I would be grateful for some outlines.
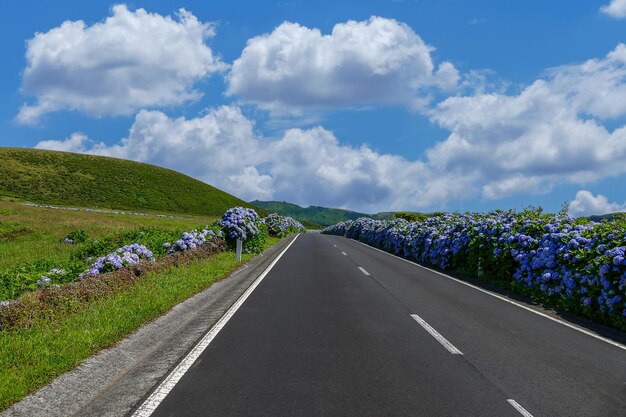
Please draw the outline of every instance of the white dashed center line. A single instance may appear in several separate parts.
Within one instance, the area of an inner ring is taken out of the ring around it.
[[[453,345],[438,332],[419,316],[416,314],[411,314],[411,317],[417,322],[429,333],[442,345],[452,354],[463,355],[463,353]]]
[[[357,268],[365,275],[368,276],[370,276],[370,273],[365,270],[364,268],[360,267]]]
[[[531,414],[526,410],[518,403],[515,400],[511,399],[507,399],[507,402],[517,410],[522,416],[527,417],[533,417],[533,415]]]

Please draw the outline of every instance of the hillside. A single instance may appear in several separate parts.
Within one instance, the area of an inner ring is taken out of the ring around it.
[[[154,211],[203,215],[220,215],[227,209],[234,206],[252,206],[247,203],[214,187],[177,172],[156,166],[121,159],[64,152],[16,148],[0,148],[0,195],[38,203],[130,210]]]
[[[302,221],[323,226],[330,226],[342,221],[350,220],[354,220],[360,217],[373,217],[370,215],[348,210],[312,206],[305,208],[292,203],[273,201],[260,201],[256,200],[249,203],[259,207],[261,207],[271,212],[275,212],[282,215],[292,217]]]
[[[608,221],[614,221],[619,219],[623,219],[626,215],[626,214],[622,212],[618,212],[616,213],[612,213],[600,215],[595,215],[587,216],[586,218],[591,221],[597,222]]]

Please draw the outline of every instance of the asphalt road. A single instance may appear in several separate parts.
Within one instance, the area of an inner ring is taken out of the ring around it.
[[[333,236],[306,234],[299,237],[154,411],[153,416],[535,416],[626,416],[626,350],[597,339],[458,282],[350,240]]]

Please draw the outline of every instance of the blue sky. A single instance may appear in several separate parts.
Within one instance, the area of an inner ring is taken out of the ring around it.
[[[47,10],[34,1],[0,3],[1,52],[0,146],[35,147],[123,157],[176,169],[246,199],[277,199],[297,203],[340,207],[369,212],[393,210],[484,210],[539,205],[554,212],[571,200],[570,213],[578,215],[624,210],[626,202],[626,59],[626,0],[576,1],[339,1],[231,1],[227,2],[161,1],[123,3],[64,1]]]

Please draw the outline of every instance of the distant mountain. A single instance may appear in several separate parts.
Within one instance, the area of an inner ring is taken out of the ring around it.
[[[249,206],[251,205],[212,186],[177,172],[152,165],[114,158],[64,152],[19,148],[0,148],[0,196],[7,196],[38,203],[100,208],[131,210],[150,210],[164,212],[219,216],[227,209],[236,206]]]
[[[592,215],[585,218],[590,219],[588,220],[596,222],[607,221],[613,221],[619,218],[619,219],[623,219],[626,217],[626,213],[622,212],[618,212],[616,213],[612,213],[600,215]]]
[[[348,210],[341,209],[312,206],[305,208],[292,203],[273,201],[262,201],[256,200],[249,203],[255,206],[263,208],[270,212],[274,212],[286,216],[292,217],[302,222],[326,227],[342,221],[351,220],[355,220],[360,217],[376,217],[371,215]]]
[[[368,216],[376,219],[385,220],[390,220],[395,218],[395,212],[381,212]]]

